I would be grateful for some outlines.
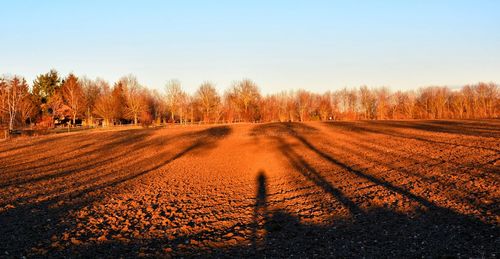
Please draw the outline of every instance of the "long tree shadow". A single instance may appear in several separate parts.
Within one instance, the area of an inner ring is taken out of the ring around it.
[[[440,158],[437,163],[433,163],[431,157],[415,153],[404,154],[398,151],[394,151],[393,143],[389,142],[385,139],[371,141],[372,146],[367,144],[368,139],[352,140],[358,136],[352,136],[343,144],[350,144],[339,147],[331,147],[330,149],[338,152],[347,153],[351,156],[360,159],[374,166],[381,166],[385,167],[387,171],[382,174],[394,177],[401,176],[401,181],[408,183],[417,183],[423,186],[434,186],[432,190],[420,188],[420,191],[434,191],[447,190],[445,194],[451,200],[458,202],[463,201],[467,201],[467,206],[472,206],[484,215],[489,215],[488,211],[494,211],[495,203],[483,203],[480,198],[484,196],[484,190],[468,187],[465,183],[473,181],[479,184],[489,183],[494,186],[498,180],[494,174],[487,173],[488,171],[495,172],[492,168],[465,166],[459,163],[453,163],[453,167],[440,167],[443,162]],[[390,162],[399,157],[405,157],[398,162]],[[478,173],[471,174],[469,171],[475,168]],[[446,174],[439,173],[446,170],[450,172]],[[417,156],[421,158],[418,160],[412,158]]]
[[[402,195],[414,201],[415,201],[429,209],[441,211],[442,213],[447,214],[451,211],[446,208],[439,207],[434,203],[420,196],[414,194],[408,191],[401,187],[395,185],[387,181],[380,179],[355,168],[339,160],[324,152],[319,149],[309,141],[301,134],[293,134],[292,136],[301,142],[307,148],[320,156],[334,165],[338,166],[359,177],[367,180],[394,192]],[[286,126],[291,128],[290,124]]]
[[[151,130],[138,131],[136,130],[131,131],[127,130],[107,137],[101,141],[105,143],[96,143],[95,139],[92,144],[81,144],[76,141],[71,144],[75,147],[68,150],[60,146],[65,144],[64,142],[52,147],[59,150],[54,153],[51,153],[41,158],[31,161],[24,162],[16,164],[14,160],[6,163],[10,167],[6,170],[4,170],[4,174],[10,174],[13,176],[5,177],[8,182],[0,183],[0,188],[6,187],[14,185],[30,184],[49,179],[53,179],[59,177],[63,177],[74,173],[77,171],[84,171],[119,158],[123,156],[123,152],[116,152],[108,158],[104,159],[98,159],[89,164],[85,167],[77,167],[73,169],[65,170],[58,172],[50,172],[50,169],[57,168],[61,168],[66,165],[76,164],[82,160],[80,158],[99,153],[102,150],[114,150],[119,147],[126,146],[133,150],[138,150],[145,147],[139,144],[155,132]],[[71,157],[62,161],[57,158],[63,155],[70,155]],[[34,154],[25,153],[17,156],[25,156],[30,157]],[[93,146],[93,148],[83,151],[88,146]]]
[[[62,139],[75,137],[75,135],[79,135],[80,133],[74,134],[52,135],[48,136],[26,137],[19,138],[11,140],[7,142],[2,143],[2,146],[0,146],[0,151],[1,153],[10,151],[15,150],[29,149],[34,147],[52,143],[52,142],[57,141]],[[28,143],[20,145],[18,143],[21,142],[28,142]]]
[[[345,207],[350,211],[351,215],[355,217],[363,212],[360,208],[343,193],[340,189],[335,187],[329,182],[313,167],[291,148],[286,142],[281,139],[277,139],[280,144],[280,149],[282,153],[287,159],[292,166],[294,168],[301,174],[316,185],[335,198]]]
[[[54,192],[44,193],[42,189],[33,194],[27,193],[20,196],[24,202],[12,202],[0,209],[0,252],[19,257],[29,255],[45,255],[56,248],[50,246],[53,240],[59,238],[63,233],[75,227],[76,221],[70,217],[71,212],[99,201],[114,187],[129,185],[132,180],[145,176],[190,153],[202,153],[217,146],[217,142],[231,133],[231,128],[224,126],[219,126],[176,136],[177,141],[183,139],[183,143],[177,143],[172,140],[168,142],[181,147],[179,151],[172,153],[164,144],[164,139],[155,137],[150,134],[142,134],[137,138],[133,138],[131,143],[122,138],[117,141],[110,141],[108,148],[113,153],[113,146],[117,146],[128,152],[121,152],[120,156],[130,156],[133,160],[121,165],[108,172],[97,171],[75,183],[65,180]],[[79,164],[67,174],[51,175],[56,178],[62,178],[77,174],[82,173],[96,165],[94,161]],[[99,161],[105,165],[115,166],[118,164],[111,164],[109,160],[105,159]],[[150,151],[156,150],[156,154],[149,156],[141,155]],[[35,182],[52,179],[49,175],[46,179],[35,178]],[[76,244],[77,240],[65,240]],[[120,157],[111,156],[115,159],[120,159]],[[23,184],[31,184],[29,180]]]
[[[436,133],[449,133],[453,134],[474,136],[481,137],[494,137],[496,138],[500,136],[500,120],[491,119],[493,120],[485,120],[481,121],[467,120],[458,121],[446,120],[436,120],[414,121],[372,121],[371,124],[386,127],[408,129],[413,129]]]
[[[453,142],[436,139],[435,137],[423,136],[419,134],[408,134],[405,130],[411,129],[418,130],[421,132],[425,131],[432,132],[441,132],[450,133],[458,135],[466,135],[478,137],[484,137],[484,135],[476,134],[470,129],[461,131],[458,129],[451,131],[446,131],[443,129],[442,131],[432,130],[428,128],[424,125],[416,126],[411,122],[394,122],[390,121],[378,122],[368,121],[370,122],[324,122],[324,125],[331,127],[331,128],[355,132],[362,134],[366,134],[368,133],[385,135],[396,138],[419,141],[426,143],[441,145],[488,150],[496,152],[500,152],[497,148],[474,145],[458,144]],[[500,137],[499,133],[492,131],[487,134],[486,137],[492,137],[496,138]],[[399,129],[404,131],[395,130]]]
[[[0,165],[1,175],[5,176],[10,170],[27,165],[29,166],[49,158],[51,155],[56,156],[63,155],[64,153],[77,151],[77,149],[70,150],[64,149],[59,149],[62,143],[69,139],[73,140],[75,144],[78,143],[79,149],[82,145],[82,142],[88,141],[88,137],[83,134],[78,133],[73,135],[65,136],[47,136],[40,137],[39,139],[35,138],[36,139],[27,138],[23,140],[32,144],[21,145],[17,142],[8,142],[6,146],[14,146],[11,148],[1,152],[0,153],[0,161],[2,164]],[[12,153],[8,155],[2,155],[4,151],[5,154]],[[50,146],[50,150],[46,149]],[[8,152],[13,151],[15,152]]]
[[[40,160],[37,165],[30,167],[30,171],[19,170],[18,172],[15,167],[8,173],[15,174],[16,177],[12,179],[7,178],[1,186],[3,191],[10,192],[12,197],[7,198],[0,202],[1,207],[6,204],[17,206],[25,204],[32,204],[41,200],[52,199],[58,199],[59,196],[72,195],[77,192],[82,191],[84,192],[88,186],[96,186],[104,184],[109,181],[113,181],[130,172],[122,173],[116,173],[125,167],[121,165],[117,165],[116,162],[129,157],[133,158],[147,148],[146,139],[152,136],[154,132],[150,130],[140,131],[130,131],[126,130],[112,135],[104,134],[104,138],[101,136],[95,136],[95,147],[87,151],[82,151],[73,155],[70,159],[61,158],[58,156],[52,156],[50,160]],[[130,165],[143,163],[144,158],[139,157],[139,159],[134,159]],[[81,159],[91,154],[95,155],[91,158]],[[56,146],[57,149],[63,149],[65,146]],[[112,163],[115,168],[109,168]],[[127,137],[130,141],[124,141]],[[71,184],[71,188],[67,187]]]
[[[335,132],[354,133],[361,135],[366,135],[366,137],[371,138],[373,134],[377,134],[394,139],[410,140],[447,149],[450,147],[454,147],[470,149],[471,152],[475,152],[476,149],[491,153],[490,157],[487,161],[480,164],[474,163],[468,166],[474,168],[489,166],[488,170],[498,181],[498,177],[500,170],[496,165],[500,158],[498,146],[490,140],[485,141],[482,135],[473,133],[474,128],[463,131],[469,133],[464,135],[475,136],[479,138],[475,141],[476,145],[464,144],[461,142],[457,143],[452,141],[439,140],[434,137],[420,135],[423,131],[422,126],[414,126],[418,122],[394,121],[375,122],[371,121],[369,122],[328,122],[323,123]],[[488,137],[500,138],[500,134],[492,131]],[[408,129],[418,129],[415,134],[409,134]],[[463,135],[458,129],[452,132],[458,136]],[[462,125],[462,122],[449,122],[455,125]],[[441,124],[446,122],[431,121],[436,124]],[[417,156],[423,156],[421,153]],[[462,163],[458,166],[464,166]],[[401,131],[396,129],[401,129]]]
[[[101,178],[114,174],[114,171],[107,173],[102,172],[112,162],[127,159],[136,164],[146,158],[142,156],[138,160],[133,157],[147,150],[153,151],[185,139],[192,142],[184,151],[174,155],[173,159],[180,157],[185,153],[202,147],[206,148],[213,143],[204,141],[208,138],[213,139],[223,137],[230,132],[224,128],[216,127],[200,131],[190,132],[172,136],[147,140],[153,136],[155,130],[151,129],[139,131],[135,130],[128,130],[117,132],[110,136],[106,134],[103,138],[96,139],[92,149],[74,154],[68,159],[60,160],[57,155],[50,155],[52,160],[41,160],[36,164],[21,170],[15,168],[7,170],[5,173],[15,174],[15,177],[4,177],[3,182],[0,182],[0,187],[4,188],[12,186],[24,187],[48,180],[52,180],[63,179],[68,176],[75,176],[85,172],[85,177],[97,176],[92,179],[83,179],[93,182]],[[164,157],[170,154],[163,153],[154,158],[149,158],[153,161],[164,161]],[[82,161],[82,158],[94,154],[100,154],[95,159]],[[93,173],[86,173],[91,169],[103,169]],[[24,196],[23,199],[32,198],[38,196]],[[39,195],[47,195],[47,189]],[[98,144],[99,140],[103,143]],[[77,178],[77,182],[81,180]]]

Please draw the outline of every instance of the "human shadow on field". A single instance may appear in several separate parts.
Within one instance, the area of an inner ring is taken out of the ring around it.
[[[252,229],[252,233],[253,233],[251,238],[253,249],[259,249],[262,245],[265,235],[265,231],[264,226],[267,220],[268,215],[267,200],[267,179],[264,171],[259,171],[257,178],[257,186],[255,202],[254,211],[254,216]]]
[[[133,141],[126,141],[126,134],[118,133],[119,137],[110,139],[103,145],[109,152],[102,158],[88,161],[84,160],[74,164],[69,173],[52,176],[61,180],[48,185],[40,185],[39,189],[33,189],[20,194],[18,198],[9,202],[0,208],[0,252],[19,257],[28,255],[48,255],[60,248],[51,246],[56,239],[59,243],[80,242],[71,240],[61,240],[61,235],[65,232],[74,228],[77,221],[71,213],[85,206],[91,206],[102,199],[107,191],[119,185],[144,176],[190,153],[202,153],[217,146],[217,142],[231,133],[231,128],[224,126],[220,126],[176,135],[174,139],[167,137],[167,145],[164,138],[155,136],[153,131],[136,132],[136,138],[132,137]],[[29,181],[23,182],[28,187],[43,180],[52,181],[51,176],[44,179],[38,179],[30,185]],[[101,162],[96,170],[86,172],[92,165],[96,166],[96,162]],[[117,160],[127,158],[126,163],[117,163],[111,160]],[[2,187],[1,191],[7,191],[7,187]]]
[[[306,223],[297,215],[285,209],[279,209],[282,200],[276,200],[276,210],[269,207],[268,180],[264,171],[260,171],[257,177],[253,219],[245,225],[241,225],[241,229],[250,229],[252,234],[246,238],[250,243],[223,244],[210,248],[186,245],[185,240],[196,240],[200,242],[208,238],[216,239],[218,234],[205,231],[185,236],[180,236],[173,240],[167,238],[151,239],[135,239],[126,243],[112,240],[87,246],[74,247],[71,254],[83,257],[104,257],[109,258],[119,255],[123,257],[151,256],[156,257],[199,257],[208,258],[235,257],[272,258],[295,257],[305,258],[314,257],[409,257],[462,256],[483,257],[494,256],[498,239],[498,227],[480,222],[459,214],[444,216],[435,210],[415,215],[409,215],[381,207],[373,207],[366,209],[363,215],[353,220],[349,217],[336,219],[333,223],[321,224]],[[230,232],[230,229],[225,229],[221,232]]]

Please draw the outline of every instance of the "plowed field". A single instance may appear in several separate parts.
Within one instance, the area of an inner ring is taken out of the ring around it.
[[[500,250],[500,120],[483,121],[408,121],[246,124],[170,127],[159,129],[136,129],[80,132],[0,141],[0,257],[42,256],[59,257],[126,257],[147,256],[158,257],[181,256],[310,257],[349,256],[385,257],[448,256],[497,257]]]

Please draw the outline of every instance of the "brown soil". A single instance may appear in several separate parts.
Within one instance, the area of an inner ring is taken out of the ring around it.
[[[308,257],[353,256],[381,257],[450,256],[496,257],[500,249],[500,189],[500,120],[483,121],[414,121],[248,124],[82,132],[44,136],[0,142],[0,257],[42,256],[61,257],[136,257],[203,256]]]

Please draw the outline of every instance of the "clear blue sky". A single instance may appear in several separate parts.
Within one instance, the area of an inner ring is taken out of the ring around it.
[[[206,1],[34,1],[12,0],[3,2],[0,17],[0,74],[19,74],[32,81],[36,75],[54,68],[64,75],[71,72],[93,78],[99,76],[111,82],[126,74],[134,73],[145,86],[162,90],[166,81],[174,78],[180,80],[187,91],[192,93],[204,79],[214,82],[222,92],[235,80],[249,78],[257,82],[265,94],[282,90],[303,88],[318,92],[345,87],[355,87],[365,84],[369,86],[388,86],[394,89],[413,89],[421,86],[436,85],[454,86],[481,81],[500,81],[500,1],[471,0],[359,1],[261,1],[253,0],[224,1],[220,0]]]

